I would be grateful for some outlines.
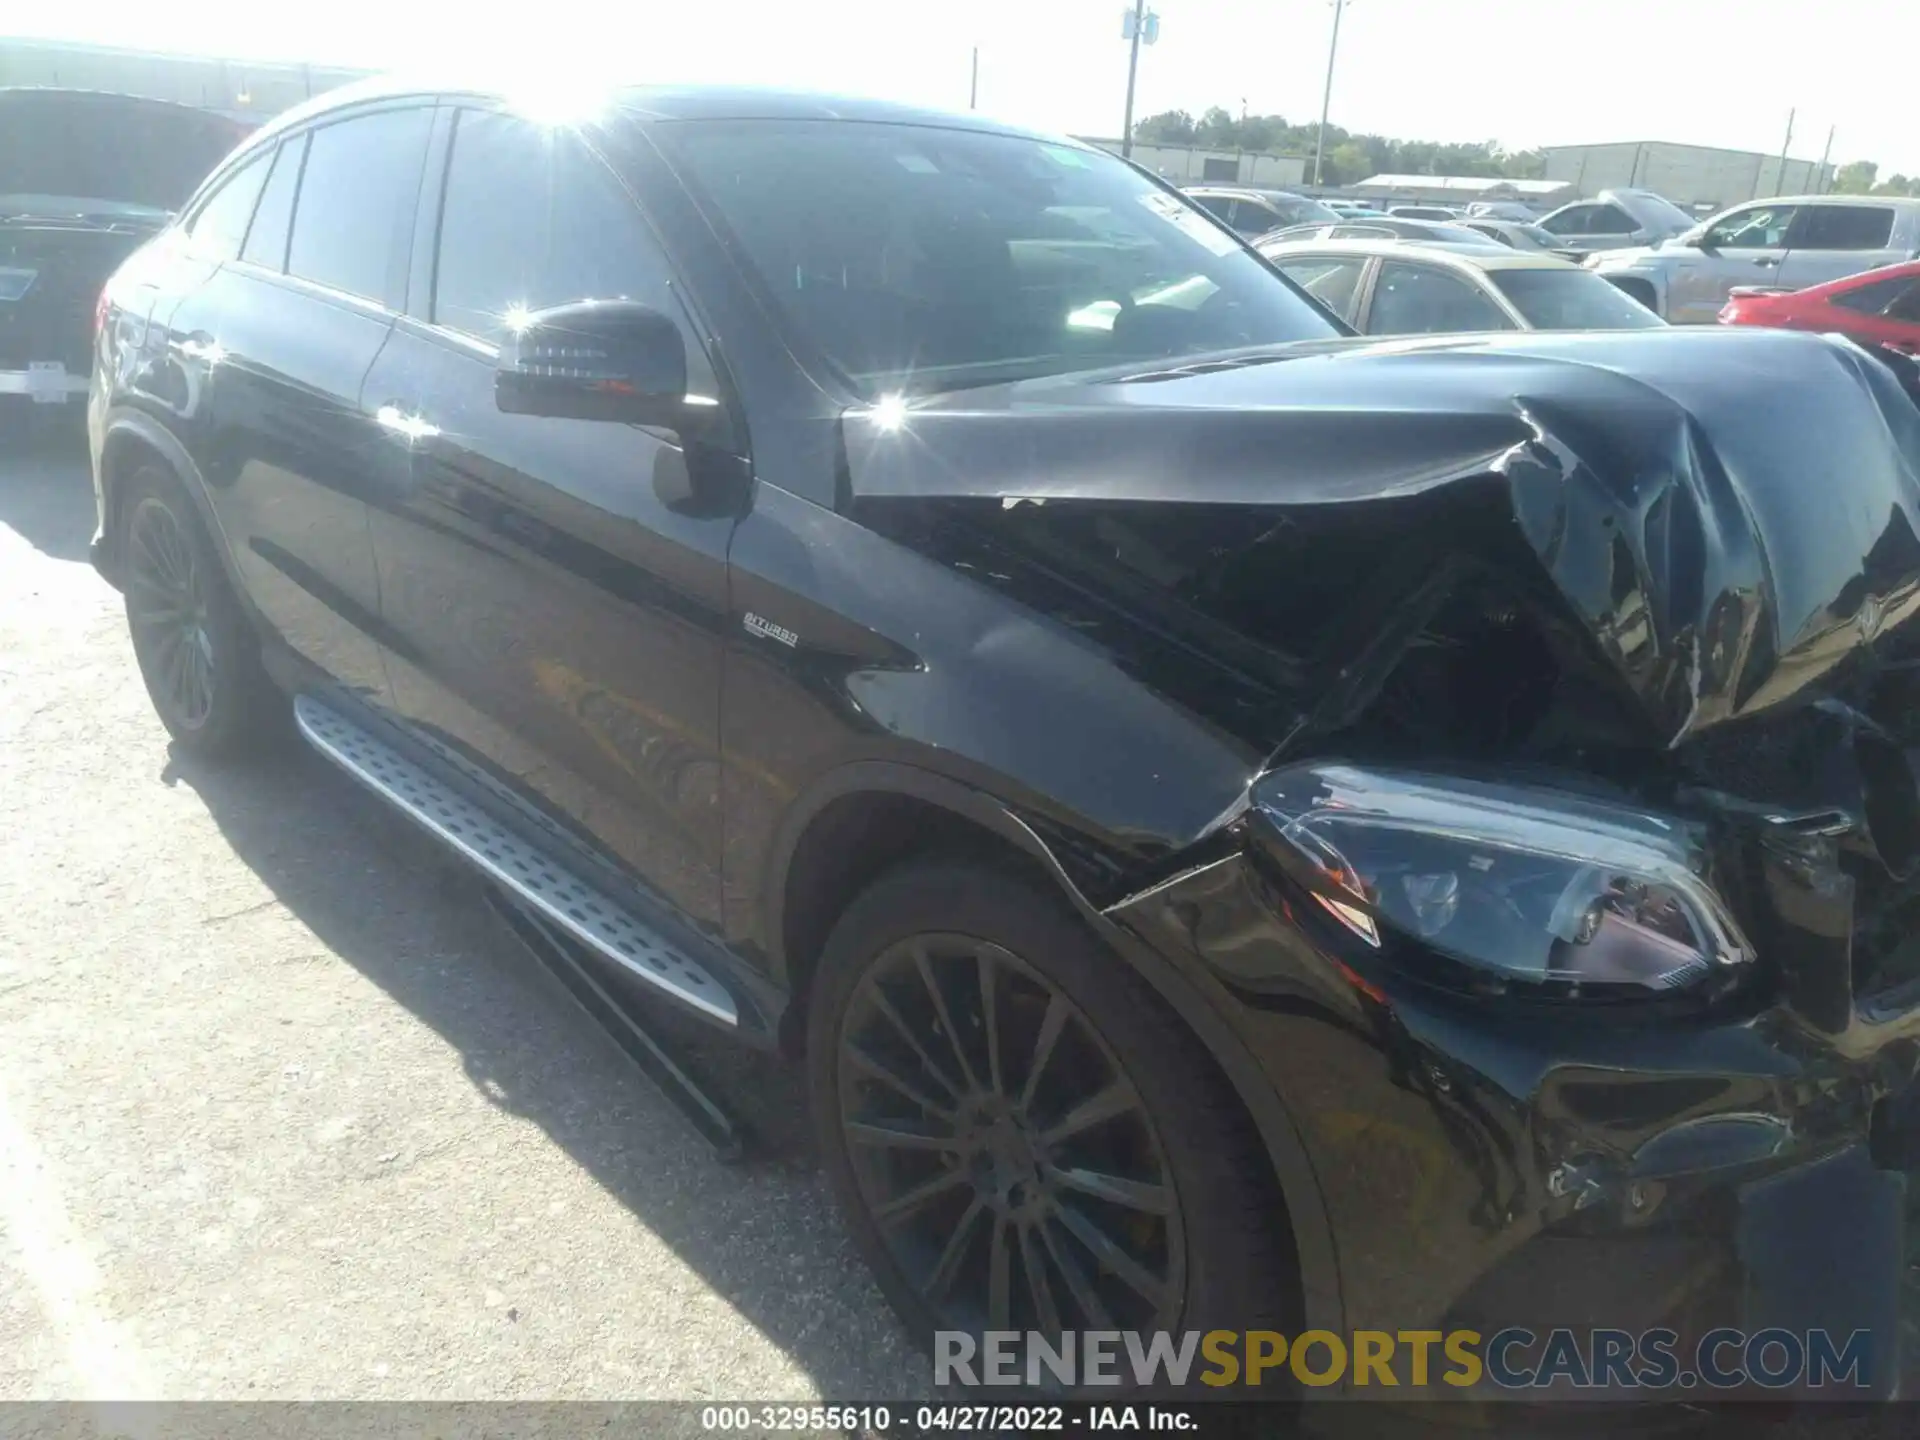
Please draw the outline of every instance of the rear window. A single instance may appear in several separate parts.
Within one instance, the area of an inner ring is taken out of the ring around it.
[[[1793,248],[1829,250],[1875,250],[1888,247],[1891,237],[1894,213],[1890,207],[1863,205],[1812,205],[1801,215],[1801,229],[1790,238]]]
[[[1595,273],[1572,268],[1499,269],[1488,272],[1494,283],[1534,329],[1551,330],[1659,328],[1664,323],[1643,305]]]
[[[0,95],[0,194],[49,196],[100,201],[164,212],[179,210],[203,180],[247,133],[246,126],[209,112],[122,96],[31,90]]]

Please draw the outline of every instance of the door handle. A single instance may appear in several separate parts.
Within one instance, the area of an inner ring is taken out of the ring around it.
[[[412,447],[434,439],[441,434],[440,429],[411,408],[397,401],[391,401],[378,407],[375,413],[375,421],[384,430]]]
[[[1765,257],[1757,257],[1752,262],[1756,267],[1763,268],[1771,268],[1776,267],[1781,263],[1777,258]]]

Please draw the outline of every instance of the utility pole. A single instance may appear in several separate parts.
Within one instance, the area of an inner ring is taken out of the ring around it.
[[[1837,126],[1830,126],[1829,133],[1819,166],[1814,178],[1814,192],[1820,194],[1826,193],[1828,188],[1827,169],[1830,159]]]
[[[972,49],[972,60],[970,89],[969,110],[977,110],[977,100],[979,69],[979,51],[977,46]]]
[[[1784,192],[1784,171],[1793,133],[1795,117],[1798,108],[1790,110],[1786,133],[1776,173],[1776,183],[1773,191],[1776,196]]]
[[[1325,138],[1341,17],[1345,0],[1332,0],[1334,13],[1323,99],[1323,105],[1316,140],[1313,171],[1313,184],[1318,187],[1322,182],[1322,173]]]
[[[1127,27],[1130,46],[1122,141],[1122,158],[1130,158],[1132,147],[1133,116],[1138,58],[1145,27],[1145,0],[1135,0],[1134,8]]]

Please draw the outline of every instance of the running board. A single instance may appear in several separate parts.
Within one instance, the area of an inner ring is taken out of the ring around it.
[[[738,1027],[740,1014],[732,996],[716,977],[669,943],[633,911],[577,877],[545,851],[520,838],[439,778],[360,726],[313,697],[303,694],[294,700],[295,721],[304,738],[319,751],[461,855],[513,898],[565,933],[667,995],[724,1024]]]
[[[578,944],[555,928],[546,918],[497,886],[488,885],[484,894],[497,915],[537,960],[566,987],[577,1004],[607,1032],[637,1068],[708,1143],[717,1161],[733,1164],[746,1154],[746,1136],[725,1107],[704,1089],[674,1055],[665,1040],[648,1030],[636,1012],[610,994],[580,958]]]

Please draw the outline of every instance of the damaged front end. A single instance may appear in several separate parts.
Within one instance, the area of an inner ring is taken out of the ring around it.
[[[1853,346],[1799,335],[1574,336],[1411,346],[1173,370],[914,419],[943,473],[893,467],[885,447],[849,441],[851,489],[874,523],[1009,586],[1092,638],[1134,674],[1269,757],[1217,822],[1103,906],[1111,921],[1215,983],[1301,1132],[1335,1235],[1345,1324],[1352,1329],[1779,1326],[1871,1332],[1873,1392],[1895,1389],[1904,1173],[1920,1148],[1920,624],[1920,413],[1893,373]],[[1093,409],[1120,438],[1103,457],[1059,443]]]

